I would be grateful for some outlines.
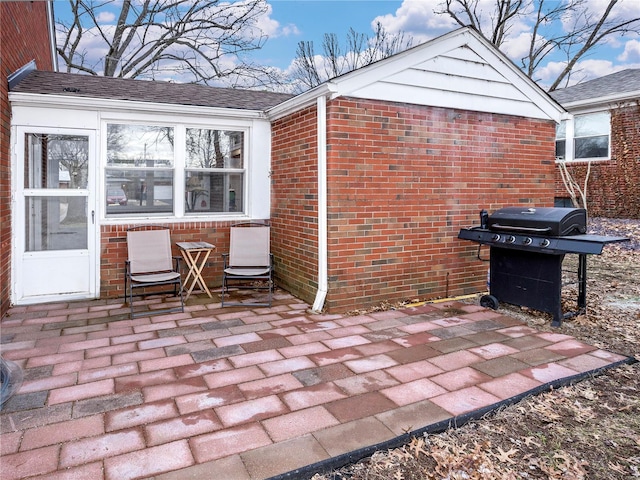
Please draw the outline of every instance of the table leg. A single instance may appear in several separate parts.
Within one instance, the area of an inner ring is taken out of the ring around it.
[[[194,263],[195,273],[194,271],[195,279],[194,283],[199,283],[202,290],[204,292],[211,298],[213,298],[202,276],[202,272],[210,255],[211,250],[207,250],[203,251],[198,251]],[[205,255],[201,261],[200,260],[201,254]]]
[[[208,249],[206,250],[199,250],[195,251],[183,250],[182,255],[189,269],[184,281],[184,286],[189,286],[185,297],[188,299],[195,287],[200,286],[201,290],[211,298],[212,296],[202,276],[202,272],[212,250]],[[203,253],[204,257],[200,260]]]

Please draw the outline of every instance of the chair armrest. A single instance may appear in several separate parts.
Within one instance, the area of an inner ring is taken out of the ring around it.
[[[222,253],[221,255],[223,259],[223,269],[228,267],[229,253]]]
[[[171,257],[173,258],[175,264],[174,269],[174,271],[179,272],[180,264],[180,263],[182,259],[180,256],[175,256]]]

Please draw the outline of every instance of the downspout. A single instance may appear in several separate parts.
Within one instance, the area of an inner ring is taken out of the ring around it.
[[[50,46],[52,59],[52,71],[57,72],[59,71],[59,66],[57,52],[57,48],[55,29],[55,21],[53,1],[47,1],[46,7],[49,35]]]
[[[312,310],[315,314],[322,311],[328,290],[328,251],[327,228],[327,147],[326,142],[327,138],[326,101],[326,97],[322,94],[317,100],[317,138],[318,172],[318,284],[318,288]]]

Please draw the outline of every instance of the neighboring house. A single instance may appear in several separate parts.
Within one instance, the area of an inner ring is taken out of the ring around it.
[[[640,218],[640,127],[640,69],[629,69],[553,92],[551,96],[573,115],[573,119],[562,122],[557,130],[556,155],[558,159],[567,161],[569,173],[583,186],[589,163],[591,164],[587,188],[587,202],[590,215],[617,218]],[[558,173],[556,183],[556,204],[561,205],[570,205],[569,195]]]
[[[222,264],[218,254],[227,250],[229,226],[237,221],[270,220],[278,284],[313,305],[314,310],[344,311],[402,299],[431,298],[469,293],[486,288],[486,265],[476,259],[476,247],[457,239],[458,229],[478,222],[479,212],[516,204],[544,206],[553,205],[555,125],[568,117],[566,111],[477,33],[465,28],[332,80],[299,96],[33,71],[11,90],[14,191],[15,196],[12,301],[25,304],[57,299],[122,296],[122,274],[126,251],[126,229],[134,224],[169,224],[173,241],[206,240],[218,247],[205,270],[205,277],[219,285]],[[59,188],[66,170],[69,188]],[[52,274],[44,282],[39,274],[45,269]]]
[[[52,2],[15,2],[0,2],[0,180],[0,317],[7,311],[10,305],[11,265],[11,206],[10,135],[11,113],[8,97],[9,81],[13,73],[18,71],[24,66],[33,62],[41,70],[56,70],[56,59]]]

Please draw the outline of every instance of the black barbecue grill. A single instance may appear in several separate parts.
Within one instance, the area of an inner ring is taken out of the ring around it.
[[[490,215],[483,210],[480,215],[481,226],[461,229],[458,238],[479,243],[478,256],[481,260],[480,247],[487,244],[490,248],[490,293],[481,298],[481,305],[497,309],[499,301],[529,307],[553,315],[552,326],[560,326],[563,319],[584,311],[586,307],[587,254],[601,254],[605,244],[628,241],[628,238],[586,234],[587,218],[585,209],[543,207],[539,208],[507,207],[496,211]],[[562,264],[566,254],[578,254],[578,311],[563,315],[561,303],[562,279]]]

